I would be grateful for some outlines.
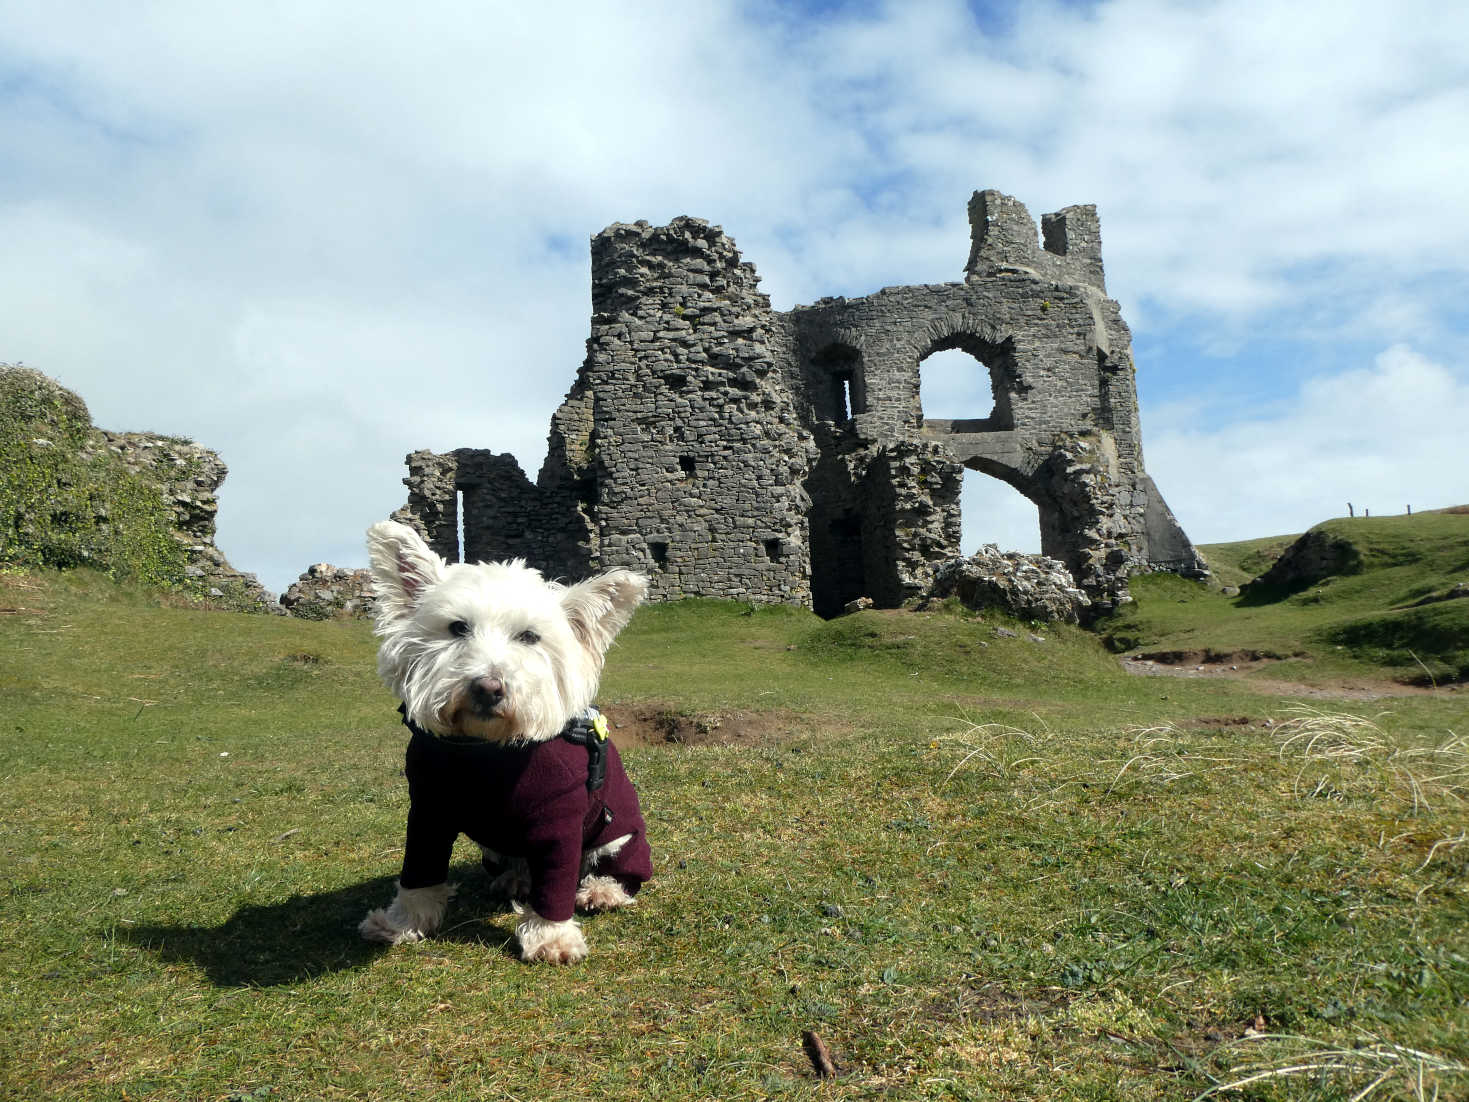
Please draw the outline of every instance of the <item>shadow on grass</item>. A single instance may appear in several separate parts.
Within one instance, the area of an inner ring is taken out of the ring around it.
[[[202,968],[212,984],[220,987],[277,986],[305,982],[321,975],[363,967],[391,948],[361,939],[357,925],[370,909],[387,905],[394,895],[395,878],[381,877],[330,892],[294,896],[278,903],[242,906],[220,926],[146,925],[116,929],[116,934],[170,962],[187,962]],[[447,913],[439,941],[477,944],[515,957],[513,930],[483,921],[505,910],[484,892],[485,878],[476,868],[451,871],[451,879],[459,890]]]
[[[1294,584],[1263,584],[1253,580],[1241,587],[1241,592],[1232,602],[1236,608],[1250,608],[1278,604],[1307,589],[1314,583],[1304,580]]]

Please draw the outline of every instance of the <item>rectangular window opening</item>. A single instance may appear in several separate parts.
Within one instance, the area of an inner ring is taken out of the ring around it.
[[[777,538],[773,538],[764,540],[764,549],[767,559],[772,562],[777,562],[781,561],[781,540]]]
[[[666,569],[667,565],[669,544],[665,541],[648,541],[647,546],[656,568],[661,571]]]
[[[681,470],[686,477],[691,477],[695,474],[696,468],[696,462],[695,457],[686,455],[678,457],[679,466]]]

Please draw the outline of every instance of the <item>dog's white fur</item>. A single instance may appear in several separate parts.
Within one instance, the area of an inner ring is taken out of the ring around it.
[[[403,889],[400,885],[392,904],[387,908],[370,911],[358,928],[365,939],[395,944],[418,941],[437,933],[446,905],[454,894],[454,888],[446,883],[417,889]]]
[[[376,596],[375,633],[381,638],[377,669],[415,724],[431,733],[530,743],[553,738],[594,700],[606,650],[646,594],[647,579],[627,570],[613,570],[570,587],[548,582],[521,560],[475,565],[444,562],[409,526],[383,521],[368,531],[368,544]],[[358,928],[364,938],[395,944],[420,940],[437,932],[453,890],[448,883],[413,889],[399,888],[391,905],[369,912]],[[516,928],[522,959],[574,964],[588,954],[577,920],[549,921],[527,909]],[[633,898],[614,878],[590,874],[598,859],[617,852],[626,837],[585,855],[576,904],[586,911],[632,904]],[[529,893],[526,863],[486,851],[486,858],[505,866],[491,886],[514,901]],[[473,684],[488,677],[503,685],[503,699],[488,710],[470,694]]]

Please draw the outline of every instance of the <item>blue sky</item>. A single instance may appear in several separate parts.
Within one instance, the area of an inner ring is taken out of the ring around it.
[[[36,366],[82,394],[100,427],[184,433],[219,451],[232,471],[221,492],[220,546],[277,591],[313,562],[362,563],[361,531],[403,502],[402,455],[417,447],[481,446],[515,453],[533,477],[544,453],[549,417],[573,379],[588,331],[588,238],[610,222],[704,216],[732,234],[780,310],[827,295],[960,278],[969,245],[965,206],[973,189],[997,187],[1041,213],[1084,201],[1099,205],[1109,285],[1134,333],[1147,465],[1188,532],[1201,543],[1297,531],[1353,505],[1387,513],[1469,502],[1464,426],[1469,423],[1469,219],[1469,11],[1443,4],[1106,1],[1094,4],[930,2],[472,5],[460,2],[99,5],[58,0],[0,7],[0,360]],[[1035,509],[1007,487],[972,473],[966,481],[965,542],[1035,549]],[[961,356],[924,363],[924,401],[930,412],[988,412],[983,375]]]

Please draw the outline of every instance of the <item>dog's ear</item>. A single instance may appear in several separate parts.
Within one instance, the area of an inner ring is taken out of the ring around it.
[[[377,523],[367,531],[367,539],[379,620],[384,623],[410,615],[423,591],[441,579],[445,565],[444,560],[434,553],[418,533],[406,525],[391,521]]]
[[[599,655],[603,654],[613,639],[628,622],[647,593],[648,581],[643,575],[623,569],[615,569],[566,588],[559,599],[574,633],[586,648]]]

